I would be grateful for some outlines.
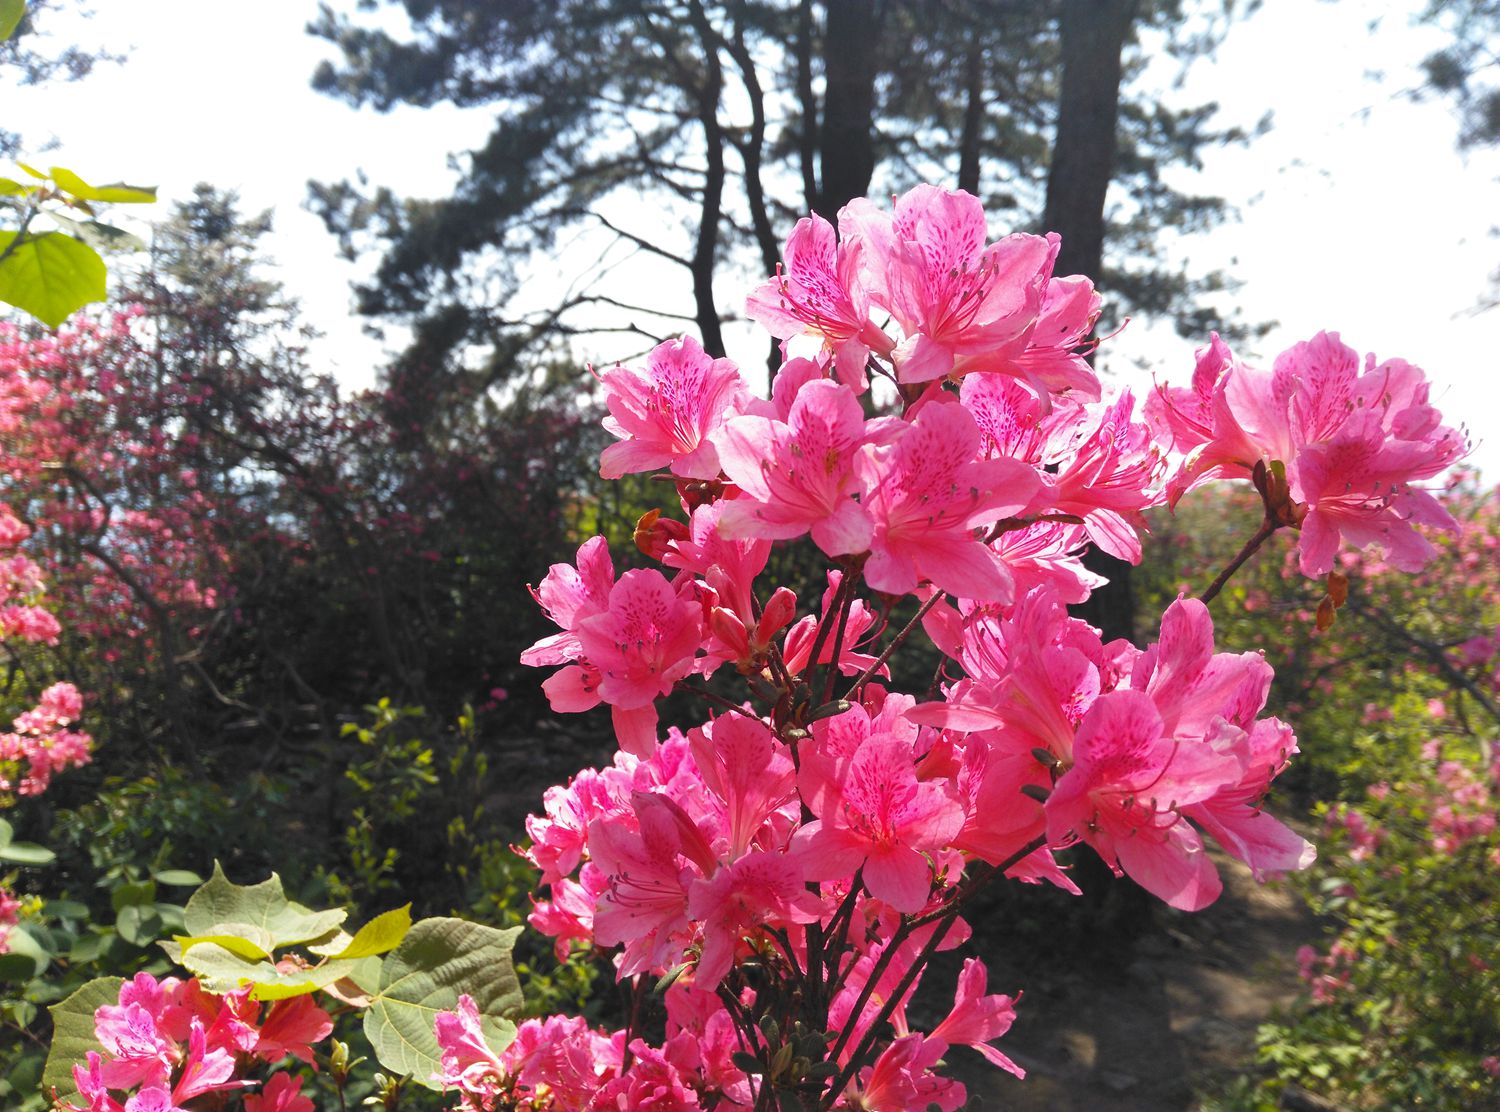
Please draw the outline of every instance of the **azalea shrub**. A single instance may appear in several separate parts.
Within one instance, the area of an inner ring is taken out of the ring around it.
[[[1261,652],[1217,649],[1209,606],[1257,549],[1278,533],[1295,537],[1295,563],[1336,608],[1349,600],[1339,554],[1377,544],[1394,567],[1413,573],[1436,555],[1430,535],[1458,524],[1424,485],[1461,457],[1467,443],[1429,403],[1425,376],[1407,361],[1363,359],[1331,332],[1294,346],[1265,371],[1241,362],[1216,338],[1201,351],[1187,386],[1160,385],[1139,410],[1130,391],[1106,392],[1088,362],[1100,300],[1087,278],[1053,275],[1057,236],[1011,235],[991,244],[977,199],[922,185],[885,208],[860,198],[830,223],[810,216],[791,233],[780,272],[752,290],[745,311],[783,344],[769,399],[753,395],[736,366],[685,335],[601,376],[613,442],[599,457],[605,479],[651,474],[665,500],[642,514],[633,539],[644,565],[621,571],[604,537],[589,538],[536,584],[535,599],[557,629],[524,652],[556,714],[607,709],[617,747],[610,760],[546,791],[523,851],[542,876],[529,922],[558,952],[605,951],[625,1006],[617,1022],[561,1013],[523,1019],[504,937],[468,935],[459,919],[409,926],[392,910],[351,934],[275,893],[277,914],[244,913],[254,898],[218,876],[188,904],[187,929],[171,951],[191,977],[103,984],[62,1004],[48,1077],[67,1109],[130,1112],[239,1101],[256,1112],[305,1112],[310,1099],[265,1066],[316,1049],[323,1022],[298,1023],[296,1040],[268,1038],[259,1002],[328,993],[358,1012],[387,1078],[378,1095],[391,1107],[399,1074],[466,1109],[727,1108],[953,1109],[967,1098],[947,1064],[966,1047],[1017,1078],[1025,1071],[997,1045],[1018,1016],[1019,986],[994,986],[982,960],[965,959],[936,1023],[915,1029],[908,1006],[934,955],[964,941],[970,901],[991,885],[1022,901],[1030,884],[1079,890],[1057,851],[1091,852],[1175,909],[1200,910],[1223,888],[1207,839],[1263,877],[1307,868],[1314,848],[1264,809],[1267,792],[1299,750],[1291,725],[1264,713],[1275,667]],[[1147,510],[1214,480],[1247,481],[1256,493],[1240,552],[1162,610],[1144,647],[1110,640],[1067,611],[1102,585],[1080,559],[1088,545],[1137,563]],[[798,546],[822,563],[821,583],[801,592],[766,575],[775,548]],[[921,651],[938,661],[935,675],[902,691],[897,659]],[[331,1078],[348,1066],[337,1043],[326,1057]]]
[[[1500,1092],[1500,925],[1494,910],[1500,906],[1500,763],[1475,759],[1474,749],[1434,740],[1411,776],[1370,786],[1364,801],[1325,808],[1324,857],[1303,884],[1313,908],[1333,924],[1326,944],[1304,947],[1297,956],[1307,995],[1290,1016],[1259,1031],[1259,1059],[1269,1075],[1260,1091],[1272,1094],[1289,1082],[1322,1092],[1354,1107],[1488,1108]]]

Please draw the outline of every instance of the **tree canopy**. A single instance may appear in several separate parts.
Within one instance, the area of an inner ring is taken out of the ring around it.
[[[794,219],[810,210],[830,217],[853,195],[902,189],[922,179],[962,185],[1020,229],[1041,228],[1062,90],[1061,3],[877,0],[822,4],[765,0],[529,4],[404,0],[410,35],[393,35],[385,12],[323,10],[309,30],[339,46],[343,59],[316,72],[314,87],[359,106],[450,104],[491,109],[496,123],[486,145],[462,157],[460,185],[447,199],[413,200],[348,182],[312,184],[313,204],[348,252],[381,247],[379,271],[359,292],[362,313],[412,324],[426,363],[466,348],[490,352],[482,371],[491,382],[509,371],[521,355],[585,332],[639,334],[643,344],[691,324],[711,352],[724,350],[722,327],[740,308],[713,300],[713,275],[731,266],[769,274]],[[1195,164],[1204,146],[1246,136],[1215,124],[1213,105],[1171,109],[1146,91],[1146,44],[1188,60],[1212,46],[1224,27],[1179,0],[1124,4],[1123,71],[1104,282],[1121,304],[1174,314],[1194,332],[1220,321],[1205,297],[1223,281],[1169,266],[1154,245],[1162,228],[1201,228],[1225,217],[1224,201],[1177,189],[1168,168]],[[587,234],[599,247],[600,266],[589,280],[547,298],[537,293],[535,261],[569,237]],[[626,254],[660,260],[693,290],[692,316],[666,310],[684,303],[677,290],[662,289],[659,302],[607,274]],[[668,238],[655,233],[662,209],[679,215],[679,231]]]

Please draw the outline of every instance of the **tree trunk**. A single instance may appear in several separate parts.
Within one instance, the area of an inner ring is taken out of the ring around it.
[[[1057,128],[1047,186],[1043,228],[1060,233],[1062,241],[1055,267],[1056,274],[1085,274],[1097,284],[1101,283],[1107,189],[1114,172],[1123,48],[1136,14],[1138,0],[1063,0],[1059,20],[1061,75]],[[1102,629],[1105,639],[1134,636],[1135,603],[1129,565],[1095,549],[1088,554],[1084,564],[1111,581],[1077,609],[1077,614]]]
[[[828,0],[826,5],[825,50],[826,91],[820,135],[821,186],[815,210],[826,219],[836,223],[838,209],[854,198],[867,195],[875,165],[875,58],[885,6],[877,0]]]
[[[958,179],[958,188],[979,197],[981,166],[981,135],[984,111],[983,49],[977,40],[969,46],[965,61],[965,107],[960,142],[960,163]]]

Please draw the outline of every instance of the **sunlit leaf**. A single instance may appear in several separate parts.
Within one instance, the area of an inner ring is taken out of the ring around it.
[[[345,934],[343,946],[310,947],[313,953],[336,959],[359,958],[385,953],[395,948],[403,939],[411,928],[410,903],[402,907],[383,913],[366,924],[350,939]]]
[[[0,0],[0,42],[9,39],[19,25],[26,12],[26,0]]]
[[[81,200],[103,203],[153,203],[156,199],[155,187],[141,187],[115,183],[97,187],[89,184],[71,170],[54,166],[51,170],[51,179],[64,191]]]
[[[222,924],[220,933],[195,936],[178,935],[173,938],[185,954],[194,946],[205,943],[213,943],[246,960],[257,961],[270,957],[274,944],[270,934],[250,924]]]
[[[104,263],[95,250],[77,239],[59,232],[21,238],[17,232],[0,232],[0,301],[20,308],[53,329],[84,305],[103,300],[106,295],[106,272]]]
[[[185,909],[184,920],[188,935],[199,936],[237,932],[219,930],[222,924],[248,924],[264,932],[271,942],[268,950],[292,944],[319,940],[334,933],[348,914],[342,909],[315,911],[286,898],[279,876],[273,873],[269,879],[253,886],[234,885],[224,875],[217,861],[212,877],[190,897]]]
[[[52,863],[56,858],[56,853],[45,847],[33,843],[11,842],[0,847],[0,861],[32,866],[40,866]]]

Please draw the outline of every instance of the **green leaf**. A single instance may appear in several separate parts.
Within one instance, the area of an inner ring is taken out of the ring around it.
[[[26,0],[0,0],[0,43],[8,40],[18,27],[26,12]]]
[[[10,979],[27,980],[44,972],[51,963],[51,956],[35,938],[32,934],[23,927],[18,926],[12,928],[7,938],[8,950],[4,957],[22,959],[30,964],[30,972],[22,976]]]
[[[17,232],[6,231],[0,234],[0,301],[19,308],[54,329],[85,304],[104,300],[106,293],[106,268],[96,250],[77,239],[59,232],[21,238]]]
[[[174,936],[174,940],[181,949],[181,953],[187,953],[193,946],[205,943],[213,943],[248,961],[259,961],[269,958],[274,947],[270,934],[250,924],[221,924],[219,933],[192,936],[180,935]]]
[[[382,964],[380,990],[365,1013],[364,1030],[383,1068],[408,1076],[428,1088],[437,1088],[432,1078],[442,1065],[432,1022],[439,1011],[455,1009],[461,993],[472,997],[481,1016],[481,1028],[493,1050],[504,1049],[516,1031],[509,1018],[519,1013],[523,1000],[510,953],[521,928],[502,930],[453,918],[431,918],[418,922]]]
[[[388,952],[399,945],[411,928],[410,903],[402,907],[383,913],[366,924],[349,940],[345,935],[346,942],[341,948],[325,947],[311,947],[312,952],[334,959],[357,959]]]
[[[187,933],[193,937],[236,932],[219,929],[226,924],[255,926],[265,933],[272,943],[268,950],[292,944],[319,940],[335,932],[348,914],[341,909],[316,912],[285,897],[279,876],[274,872],[268,880],[249,887],[234,885],[224,875],[221,867],[216,861],[213,877],[190,897],[185,909],[184,920]]]
[[[123,978],[97,978],[84,985],[65,1000],[49,1008],[54,1026],[52,1040],[42,1078],[42,1090],[49,1093],[54,1086],[59,1096],[65,1100],[77,1094],[72,1072],[73,1064],[84,1064],[89,1050],[99,1051],[99,1044],[95,1036],[94,1012],[100,1005],[117,1005]]]
[[[161,942],[161,947],[173,960],[198,976],[205,988],[214,993],[222,994],[234,991],[247,983],[260,983],[274,981],[279,975],[275,965],[265,960],[247,960],[215,942],[202,942],[185,951],[176,943]]]
[[[144,250],[147,246],[144,240],[130,232],[95,220],[79,220],[49,209],[46,215],[82,241],[101,253],[126,253]],[[199,879],[188,883],[201,884],[203,879]]]
[[[89,184],[71,170],[54,166],[51,170],[51,179],[64,191],[81,200],[103,203],[153,203],[156,199],[155,187],[138,187],[117,183],[96,187]]]
[[[0,818],[0,848],[9,845],[13,837],[13,828],[10,823],[2,818]]]
[[[187,870],[170,869],[161,871],[153,874],[153,878],[159,883],[171,886],[200,886],[205,882],[197,873]]]
[[[23,865],[40,866],[52,863],[57,856],[53,851],[42,846],[31,843],[13,842],[0,847],[0,860]]]
[[[132,945],[144,947],[149,945],[163,933],[165,925],[162,918],[152,905],[130,904],[121,909],[116,920],[116,929],[121,938]]]
[[[156,885],[152,880],[137,882],[129,882],[117,886],[111,892],[111,905],[117,913],[129,906],[153,904],[156,897]]]
[[[87,905],[77,901],[61,899],[57,900],[46,900],[45,905],[45,911],[54,918],[83,920],[89,917],[90,911]]]

